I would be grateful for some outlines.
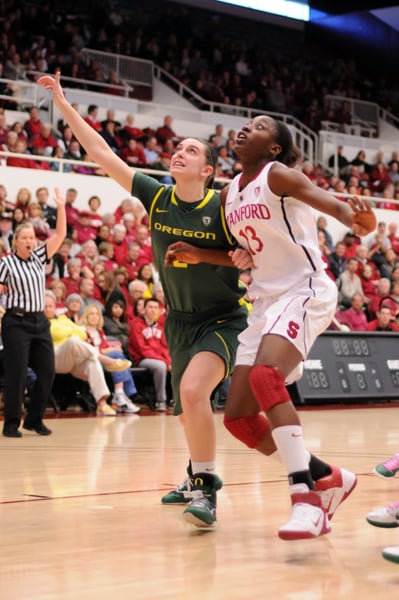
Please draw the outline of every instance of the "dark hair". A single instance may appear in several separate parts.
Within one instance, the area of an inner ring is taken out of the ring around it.
[[[292,136],[288,128],[285,124],[280,121],[274,120],[276,132],[275,141],[281,148],[280,154],[275,157],[276,160],[288,166],[293,166],[297,163],[300,158],[300,151],[296,146],[293,141]]]
[[[125,302],[121,299],[114,299],[106,303],[104,311],[104,316],[106,316],[112,319],[113,317],[112,313],[112,309],[113,305],[117,304],[119,306],[123,309],[123,312],[121,316],[121,320],[122,322],[126,322],[127,321],[126,314],[126,306]]]
[[[144,300],[144,307],[146,307],[149,302],[155,302],[159,305],[160,303],[158,299],[157,301],[157,299],[153,297],[149,297]]]

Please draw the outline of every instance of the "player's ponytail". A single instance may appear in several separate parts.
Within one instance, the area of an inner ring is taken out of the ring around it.
[[[212,188],[214,181],[217,163],[218,158],[215,150],[208,141],[201,138],[192,138],[199,141],[203,144],[205,152],[206,164],[212,167],[213,171],[208,177],[205,182],[205,188],[209,189]]]
[[[280,121],[275,120],[275,124],[276,132],[275,141],[281,148],[281,152],[273,158],[289,167],[294,167],[300,159],[300,151],[294,143],[290,132],[287,126]]]

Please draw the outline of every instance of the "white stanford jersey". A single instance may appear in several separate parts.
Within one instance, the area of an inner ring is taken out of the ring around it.
[[[291,289],[310,276],[324,273],[324,266],[318,244],[315,213],[310,206],[292,197],[281,197],[274,194],[268,184],[268,174],[274,162],[270,162],[261,171],[243,190],[239,191],[240,175],[236,176],[231,183],[228,191],[225,208],[227,224],[240,245],[251,253],[255,267],[252,271],[253,281],[250,295],[271,296],[279,295]]]

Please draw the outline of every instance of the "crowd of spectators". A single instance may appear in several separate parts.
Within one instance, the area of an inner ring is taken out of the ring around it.
[[[375,233],[366,246],[353,232],[348,231],[341,240],[334,242],[329,233],[325,217],[321,216],[317,221],[319,245],[327,272],[338,288],[338,303],[336,315],[330,328],[354,331],[399,331],[399,246],[398,225],[394,222],[389,223],[379,222]]]
[[[122,93],[116,73],[102,68],[98,61],[85,59],[82,53],[83,47],[151,60],[189,87],[205,100],[220,103],[291,114],[318,132],[322,120],[336,121],[344,125],[351,122],[347,104],[332,105],[324,99],[329,95],[373,101],[395,114],[399,113],[397,87],[380,63],[373,73],[371,60],[359,66],[353,58],[343,57],[322,46],[315,49],[304,33],[300,35],[290,29],[229,17],[196,7],[155,0],[149,5],[143,0],[134,3],[105,1],[81,3],[71,1],[64,7],[47,1],[26,3],[9,0],[0,3],[0,76],[14,80],[26,77],[29,71],[54,72],[59,67],[65,76],[76,78],[75,86],[90,89],[90,82],[95,82],[97,91],[104,85],[104,91],[115,94]]]

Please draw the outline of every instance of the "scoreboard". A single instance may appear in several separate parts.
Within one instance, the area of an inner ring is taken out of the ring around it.
[[[399,333],[367,332],[345,332],[327,331],[318,338],[312,348],[308,357],[304,362],[303,376],[299,381],[288,387],[293,401],[297,404],[340,402],[366,400],[375,401],[385,399],[399,400]]]

